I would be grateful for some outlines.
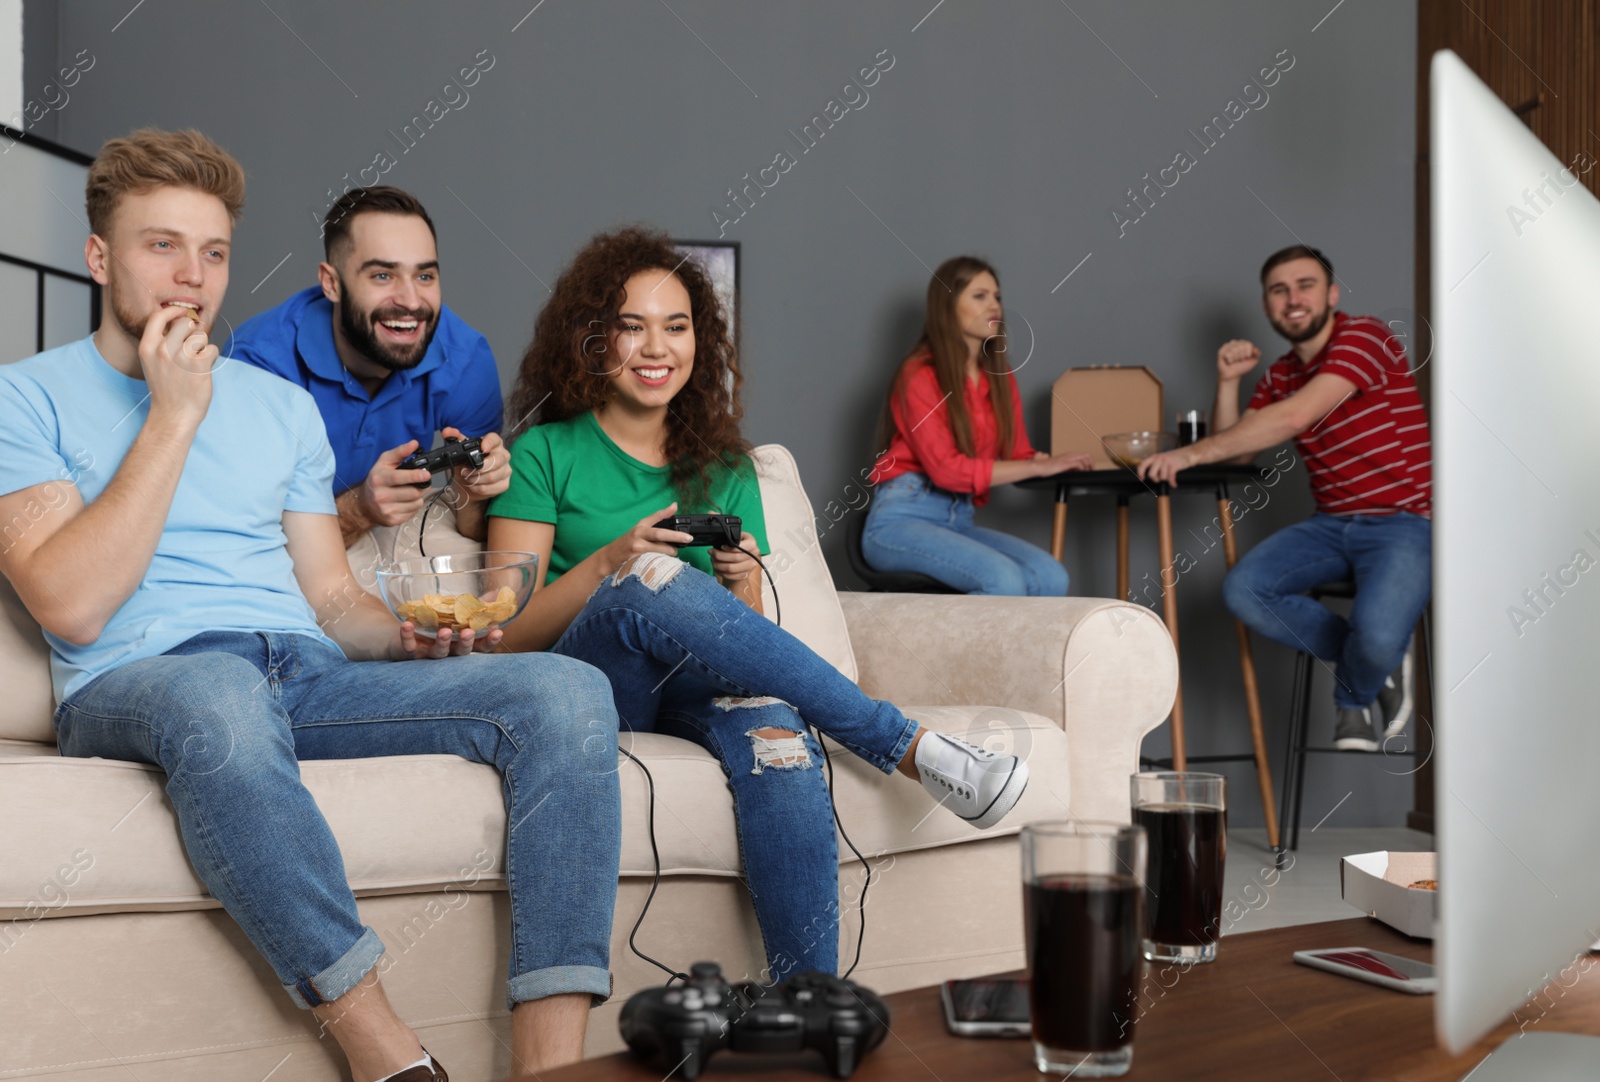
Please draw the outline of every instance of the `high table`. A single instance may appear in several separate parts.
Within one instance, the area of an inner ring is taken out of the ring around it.
[[[1461,1057],[1451,1056],[1435,1047],[1433,1024],[1434,996],[1401,993],[1292,963],[1294,950],[1360,946],[1431,961],[1432,944],[1406,937],[1370,918],[1359,918],[1227,936],[1220,941],[1218,961],[1182,972],[1148,968],[1136,1020],[1133,1067],[1126,1079],[1234,1082],[1257,1079],[1279,1082],[1382,1079],[1388,1082],[1459,1082],[1499,1044],[1523,1031],[1600,1034],[1600,980],[1555,983]],[[937,986],[890,994],[891,1032],[883,1045],[863,1057],[855,1082],[926,1080],[930,1082],[1055,1082],[1034,1069],[1029,1040],[958,1038],[946,1031]],[[785,1056],[713,1055],[702,1078],[710,1080],[757,1077],[767,1082],[825,1082],[830,1076],[815,1052]],[[661,1073],[623,1053],[540,1074],[541,1082],[661,1082]]]
[[[1178,473],[1176,486],[1142,481],[1132,469],[1123,468],[1069,472],[1017,482],[1020,488],[1053,490],[1055,499],[1051,552],[1058,559],[1062,559],[1069,499],[1075,495],[1115,495],[1117,503],[1117,589],[1119,599],[1129,599],[1129,505],[1131,497],[1148,494],[1156,498],[1164,621],[1177,651],[1179,647],[1175,561],[1171,511],[1171,490],[1213,492],[1217,501],[1226,563],[1230,570],[1238,559],[1228,485],[1259,479],[1265,471],[1253,465],[1213,465],[1196,467]],[[1269,844],[1276,850],[1280,849],[1279,827],[1248,627],[1234,620],[1255,762]],[[1172,765],[1175,770],[1187,770],[1181,671],[1171,716]],[[1236,761],[1241,755],[1195,756],[1195,763]]]

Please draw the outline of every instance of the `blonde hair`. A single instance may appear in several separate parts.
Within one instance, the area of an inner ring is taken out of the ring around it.
[[[89,169],[86,186],[86,204],[91,232],[105,237],[113,214],[123,196],[146,193],[162,187],[190,188],[215,196],[223,202],[232,224],[236,224],[244,207],[245,173],[236,159],[213,141],[194,129],[175,132],[149,128],[135,131],[127,137],[108,140]]]

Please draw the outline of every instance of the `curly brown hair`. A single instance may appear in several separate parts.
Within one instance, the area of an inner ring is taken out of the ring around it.
[[[558,279],[551,296],[536,320],[533,338],[522,359],[509,406],[511,416],[520,419],[511,433],[512,438],[534,425],[561,421],[605,405],[609,380],[605,356],[624,301],[626,281],[639,272],[659,269],[673,273],[689,294],[695,347],[692,375],[668,407],[665,447],[674,487],[685,507],[697,507],[706,502],[712,465],[731,467],[749,454],[750,444],[740,435],[742,374],[730,327],[709,276],[694,259],[686,259],[664,232],[641,225],[595,236],[578,253]]]

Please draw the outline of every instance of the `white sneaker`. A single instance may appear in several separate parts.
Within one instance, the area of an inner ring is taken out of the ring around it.
[[[995,825],[1008,814],[1023,794],[1028,780],[1028,764],[1015,756],[996,753],[949,735],[929,730],[917,745],[914,763],[925,790],[960,818],[981,829]]]

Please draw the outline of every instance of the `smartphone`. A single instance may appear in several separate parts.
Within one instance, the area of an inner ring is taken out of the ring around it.
[[[1415,994],[1430,994],[1437,991],[1437,982],[1432,964],[1360,947],[1348,947],[1310,951],[1297,951],[1292,955],[1295,962],[1400,991]]]
[[[960,1036],[1030,1037],[1031,1031],[1027,981],[1020,979],[974,979],[946,981],[942,985],[941,994],[946,1022],[950,1032]]]

